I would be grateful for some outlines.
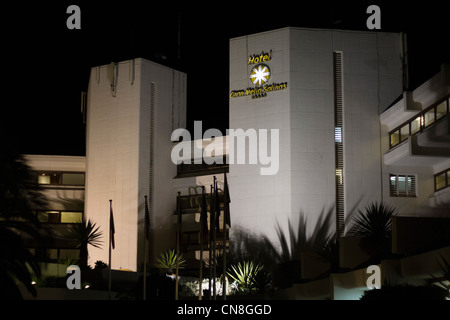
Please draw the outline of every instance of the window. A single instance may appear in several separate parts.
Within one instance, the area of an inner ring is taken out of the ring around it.
[[[62,176],[62,183],[60,184],[67,185],[84,185],[85,183],[84,179],[85,179],[84,173],[63,173]]]
[[[436,120],[437,120],[443,117],[447,114],[447,105],[446,101],[444,101],[437,106],[436,107]]]
[[[62,211],[61,214],[61,218],[60,222],[63,223],[79,223],[82,221],[83,213],[81,212],[72,212]]]
[[[435,111],[436,110],[432,109],[430,110],[424,114],[424,126],[426,127],[430,125],[435,122]]]
[[[398,144],[399,144],[400,141],[399,130],[396,131],[390,134],[390,142],[391,148]]]
[[[45,185],[64,185],[81,186],[85,186],[85,174],[78,172],[38,172],[38,184]]]
[[[450,186],[450,168],[439,173],[434,175],[435,189],[435,191],[437,191],[445,188]]]
[[[411,135],[412,135],[420,131],[421,123],[421,117],[419,116],[411,122]]]
[[[343,183],[343,170],[341,169],[336,169],[336,183],[340,185],[344,184]]]
[[[446,98],[446,99],[435,104],[423,111],[418,115],[408,121],[390,132],[389,131],[389,135],[390,149],[398,145],[402,142],[407,140],[409,136],[416,134],[435,123],[439,120],[443,118],[450,112],[449,109],[450,99]]]
[[[390,195],[393,197],[416,197],[416,179],[414,175],[398,175],[390,174]]]
[[[38,176],[38,184],[60,184],[60,179],[61,177],[59,173],[39,173]]]
[[[43,223],[79,223],[82,221],[83,213],[84,212],[72,211],[38,211],[37,214],[38,220]]]
[[[343,56],[342,52],[334,52],[333,55],[334,77],[334,100],[335,122],[335,165],[336,175],[335,179],[336,195],[336,231],[339,237],[344,235],[345,196],[344,179],[343,173],[344,165],[343,127],[344,123],[343,110],[344,106],[343,101]]]
[[[406,140],[409,136],[410,135],[409,128],[409,124],[407,124],[403,126],[400,130],[400,142],[402,142]]]
[[[342,128],[340,127],[335,127],[335,142],[341,143],[342,141]]]

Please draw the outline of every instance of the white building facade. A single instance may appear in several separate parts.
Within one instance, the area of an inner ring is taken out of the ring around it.
[[[387,186],[389,178],[384,168],[383,155],[385,151],[386,130],[380,123],[379,114],[402,94],[402,43],[400,34],[350,31],[287,28],[236,38],[230,40],[230,128],[279,129],[279,171],[273,175],[261,175],[259,171],[261,164],[230,164],[231,206],[233,225],[231,238],[236,230],[242,229],[257,236],[265,235],[275,243],[279,241],[276,225],[286,236],[289,232],[289,224],[295,228],[301,215],[306,215],[309,231],[313,231],[316,219],[329,210],[334,210],[336,220],[332,229],[337,226],[339,236],[345,233],[344,221],[352,210],[363,207],[369,202],[386,200]]]
[[[382,127],[382,134],[381,138],[383,159],[383,196],[399,209],[402,215],[423,217],[432,216],[439,216],[448,217],[450,213],[450,191],[449,187],[450,151],[449,111],[450,97],[450,64],[442,64],[441,71],[413,91],[404,92],[402,98],[381,114],[380,119]]]
[[[403,92],[402,34],[353,31],[285,28],[277,30],[230,39],[230,95],[229,128],[235,130],[224,144],[217,140],[219,156],[227,156],[228,166],[188,168],[185,172],[172,161],[171,154],[175,145],[170,139],[174,130],[185,127],[186,99],[186,74],[143,59],[137,59],[92,68],[88,90],[85,216],[101,226],[107,242],[111,199],[115,225],[115,248],[112,252],[112,269],[138,270],[144,261],[144,195],[149,197],[151,233],[149,255],[151,261],[164,250],[175,247],[177,191],[187,198],[183,211],[183,231],[195,243],[199,217],[198,197],[189,200],[197,186],[205,186],[207,193],[216,176],[222,189],[224,175],[227,171],[230,186],[232,227],[230,231],[230,241],[239,231],[255,237],[265,236],[276,245],[279,241],[279,232],[289,235],[290,226],[295,229],[301,217],[306,217],[309,232],[313,232],[316,221],[331,210],[335,218],[329,229],[343,236],[348,226],[344,223],[351,213],[371,202],[386,202],[395,205],[403,216],[448,216],[450,175],[448,127],[449,90],[447,69],[413,92]],[[107,244],[102,249],[90,248],[90,265],[97,260],[108,262]],[[419,116],[425,124],[415,131],[410,123]],[[209,140],[191,142],[201,150],[208,148]],[[243,157],[236,148],[240,140],[247,142]],[[432,109],[436,121],[431,123],[427,114]],[[407,123],[410,131],[406,136],[402,130]],[[193,243],[190,248],[199,252]]]
[[[171,134],[174,129],[185,127],[186,97],[186,74],[143,59],[136,59],[92,68],[90,77],[87,101],[86,200],[86,217],[101,225],[108,242],[110,209],[111,199],[115,226],[115,247],[112,251],[111,265],[112,269],[125,269],[136,271],[142,266],[144,257],[144,237],[145,195],[149,200],[151,233],[150,237],[149,256],[153,258],[153,251],[158,256],[161,250],[174,242],[172,216],[176,203],[176,193],[172,186],[172,180],[176,173],[176,165],[172,163],[170,156],[172,147]],[[108,246],[106,242],[103,249],[89,248],[90,264],[100,259],[108,264]]]

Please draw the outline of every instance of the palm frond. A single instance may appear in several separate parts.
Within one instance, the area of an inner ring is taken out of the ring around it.
[[[73,242],[76,247],[78,248],[84,245],[91,245],[97,248],[101,248],[103,232],[99,230],[101,228],[94,223],[90,218],[87,222],[83,219],[80,223],[75,224],[69,231],[69,236]]]
[[[397,215],[396,209],[392,206],[382,203],[378,204],[373,202],[368,204],[364,210],[358,210],[357,214],[354,218],[354,224],[349,232],[350,236],[370,238],[380,239],[384,238],[388,238],[391,236],[392,226],[391,222],[393,217]]]
[[[171,249],[170,250],[166,250],[160,254],[160,257],[156,260],[156,264],[155,265],[157,268],[173,270],[177,267],[177,261],[178,263],[178,268],[183,270],[187,261],[186,258],[185,260],[182,253],[176,254],[175,250]]]
[[[258,276],[259,272],[264,268],[259,264],[255,264],[251,261],[244,261],[243,263],[239,262],[235,265],[230,266],[231,270],[227,272],[228,276],[236,282],[240,291],[246,291],[248,292],[257,289],[258,283]]]

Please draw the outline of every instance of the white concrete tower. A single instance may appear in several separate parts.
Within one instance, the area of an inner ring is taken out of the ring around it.
[[[176,194],[170,181],[176,174],[176,166],[172,162],[170,157],[172,145],[170,138],[173,129],[185,127],[186,96],[186,74],[180,72],[144,59],[135,59],[92,68],[90,77],[88,95],[87,132],[86,200],[85,207],[86,217],[99,225],[104,234],[104,243],[101,249],[89,247],[89,261],[92,266],[97,259],[108,263],[108,255],[110,199],[112,200],[115,226],[115,248],[112,252],[112,268],[136,271],[143,262],[144,216],[144,196],[148,194],[151,219],[151,238],[159,241],[150,241],[150,260],[159,255],[162,250],[173,246],[175,235],[172,218],[176,202]]]

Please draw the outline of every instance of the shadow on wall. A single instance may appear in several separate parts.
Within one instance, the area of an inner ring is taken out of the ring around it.
[[[308,215],[304,211],[300,211],[296,226],[289,218],[287,222],[288,228],[285,232],[278,220],[274,227],[277,233],[278,241],[275,245],[266,235],[253,233],[249,230],[233,228],[234,239],[231,244],[231,257],[237,261],[241,261],[250,260],[263,265],[268,270],[272,270],[275,286],[284,287],[290,286],[294,283],[302,281],[301,266],[301,260],[304,253],[310,253],[317,262],[328,264],[329,266],[321,276],[329,275],[330,273],[339,271],[339,249],[335,227],[335,208],[333,206],[328,209],[323,209],[319,215],[313,215],[319,217],[313,229],[307,219]],[[346,228],[353,221],[356,209],[363,199],[360,199],[346,217],[345,222]],[[312,233],[307,230],[313,230]]]

